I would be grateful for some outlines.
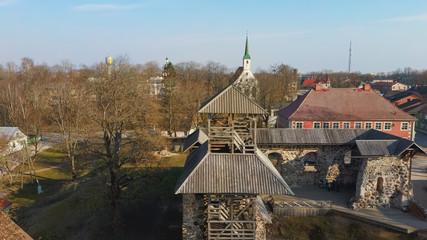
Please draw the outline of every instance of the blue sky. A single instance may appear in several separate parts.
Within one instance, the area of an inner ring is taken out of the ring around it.
[[[12,60],[19,64],[21,57],[31,57],[38,63],[54,64],[67,59],[77,66],[102,61],[107,54],[114,56],[127,54],[134,63],[144,63],[148,61],[156,61],[163,65],[166,56],[174,63],[189,61],[204,63],[210,60],[224,64],[232,70],[241,65],[244,49],[246,31],[249,31],[249,44],[253,70],[266,69],[272,64],[283,63],[299,69],[302,72],[326,70],[346,71],[348,67],[348,53],[350,40],[352,43],[352,71],[371,72],[386,72],[409,66],[415,69],[427,69],[427,1],[395,1],[391,0],[375,1],[331,1],[259,1],[241,0],[225,1],[163,1],[132,1],[128,0],[114,1],[92,0],[0,0],[0,65]]]

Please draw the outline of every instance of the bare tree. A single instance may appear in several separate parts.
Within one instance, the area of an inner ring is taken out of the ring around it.
[[[86,139],[87,131],[86,133],[87,123],[84,113],[88,111],[84,108],[87,106],[86,101],[86,96],[80,82],[76,81],[60,81],[52,87],[50,103],[47,107],[47,115],[55,127],[56,130],[60,133],[65,145],[66,152],[71,165],[71,178],[74,182],[77,178],[75,157],[78,144]]]
[[[99,132],[94,133],[91,140],[95,146],[98,142],[101,147],[99,155],[108,170],[109,176],[109,183],[113,228],[118,229],[121,217],[120,210],[120,201],[124,189],[132,179],[128,172],[124,171],[123,167],[128,163],[147,159],[146,150],[149,145],[147,143],[149,138],[146,133],[146,118],[145,114],[149,106],[148,101],[148,92],[141,88],[139,76],[126,58],[115,59],[109,72],[103,64],[95,66],[94,75],[91,82],[88,83],[88,103],[91,105],[87,114],[97,127],[102,136],[102,141],[97,141],[99,138]]]

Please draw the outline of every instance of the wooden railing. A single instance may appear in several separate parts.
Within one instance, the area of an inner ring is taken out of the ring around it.
[[[208,131],[208,135],[211,143],[217,144],[225,144],[231,146],[234,152],[234,145],[242,154],[250,153],[254,153],[255,149],[255,144],[248,144],[248,139],[251,140],[252,138],[250,131],[244,131],[236,129],[232,127],[220,127],[216,126],[214,127],[210,127]]]
[[[242,152],[243,154],[248,153],[254,153],[255,149],[255,146],[253,145],[249,145],[244,142],[244,141],[237,132],[233,130],[233,139],[235,144],[241,153]]]

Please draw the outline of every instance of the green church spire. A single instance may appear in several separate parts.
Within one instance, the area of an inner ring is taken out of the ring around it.
[[[249,60],[251,59],[249,54],[248,45],[248,35],[246,35],[246,43],[245,50],[245,54],[243,58],[244,60],[249,59]]]

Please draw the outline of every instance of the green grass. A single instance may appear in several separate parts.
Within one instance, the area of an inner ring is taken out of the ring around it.
[[[171,157],[159,159],[149,168],[145,165],[129,165],[123,170],[130,172],[135,179],[124,191],[121,210],[123,221],[122,230],[118,233],[112,233],[110,225],[110,204],[108,198],[108,175],[99,175],[91,170],[93,165],[79,167],[79,183],[70,183],[70,166],[65,155],[60,147],[54,147],[39,154],[34,166],[36,170],[64,164],[57,168],[50,169],[36,173],[43,190],[43,194],[37,195],[37,183],[28,175],[24,176],[24,187],[20,190],[17,185],[11,193],[13,205],[9,212],[23,229],[36,239],[141,239],[141,235],[146,239],[179,239],[181,235],[182,208],[180,195],[174,195],[174,187],[184,165],[187,154],[180,153]]]
[[[164,158],[164,167],[184,167],[186,158],[187,158],[188,154],[186,153],[179,153],[170,157]]]

